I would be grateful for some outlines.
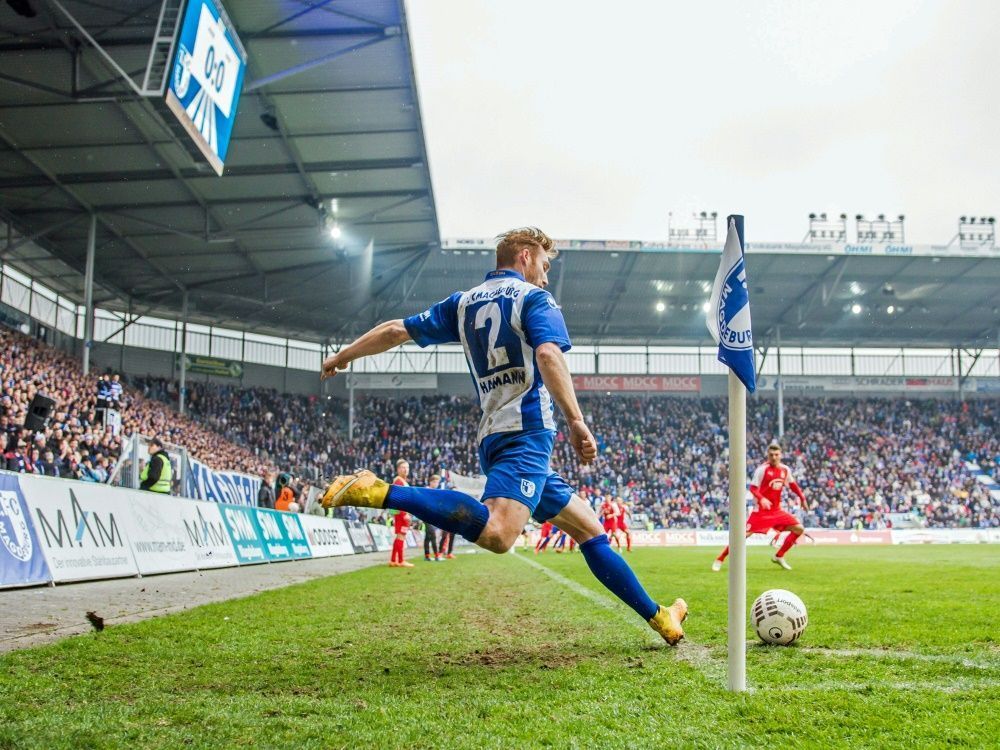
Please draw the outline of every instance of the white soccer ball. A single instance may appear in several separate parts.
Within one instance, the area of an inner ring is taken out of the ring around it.
[[[751,610],[751,621],[758,636],[766,643],[773,645],[789,645],[798,639],[806,629],[808,619],[806,607],[800,598],[787,590],[776,589],[765,591],[755,601]]]

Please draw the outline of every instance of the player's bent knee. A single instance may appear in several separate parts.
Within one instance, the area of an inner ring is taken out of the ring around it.
[[[485,529],[476,542],[478,546],[491,552],[499,554],[508,552],[517,538],[509,539],[508,535]]]

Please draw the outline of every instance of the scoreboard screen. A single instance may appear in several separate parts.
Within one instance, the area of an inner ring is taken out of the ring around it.
[[[235,119],[248,56],[219,0],[188,0],[176,44],[171,74],[165,96],[165,103],[178,119],[217,174],[221,176]]]

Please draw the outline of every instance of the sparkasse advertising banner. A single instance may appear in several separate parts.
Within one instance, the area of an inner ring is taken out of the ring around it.
[[[298,514],[261,508],[257,508],[252,512],[259,531],[264,550],[270,560],[274,561],[307,558],[312,556],[305,534],[299,521]]]
[[[269,561],[256,521],[254,509],[240,505],[220,504],[220,512],[227,530],[230,536],[236,557],[240,564],[264,563]]]
[[[0,473],[0,587],[38,584],[50,582],[52,578],[32,522],[29,509],[19,485],[19,480],[16,474]]]
[[[31,477],[20,484],[53,578],[56,582],[98,578],[107,578],[137,575],[139,571],[125,534],[127,509],[121,503],[121,494],[111,491],[104,485],[81,482],[69,482],[53,478]]]

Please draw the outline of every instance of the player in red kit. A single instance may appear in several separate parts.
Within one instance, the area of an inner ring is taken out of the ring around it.
[[[540,537],[535,547],[535,555],[545,550],[553,534],[554,526],[550,521],[547,521],[542,524],[540,531]]]
[[[760,465],[756,470],[751,481],[750,492],[756,498],[758,506],[747,519],[746,530],[747,537],[755,533],[766,533],[773,528],[779,533],[783,531],[789,532],[783,543],[771,560],[788,571],[791,567],[783,557],[804,532],[804,528],[797,517],[781,509],[781,494],[786,487],[796,495],[802,508],[808,508],[804,493],[794,479],[788,466],[781,462],[782,454],[781,447],[776,443],[771,443],[768,448],[766,463]],[[727,545],[712,565],[713,571],[719,571],[730,551]]]
[[[414,567],[412,563],[406,562],[404,558],[405,540],[411,524],[410,514],[404,511],[400,511],[393,517],[393,522],[395,538],[393,544],[389,565],[393,567]],[[399,459],[396,464],[396,475],[392,484],[396,486],[408,486],[409,464],[405,459]]]
[[[623,499],[620,497],[615,501],[619,511],[617,519],[617,526],[618,530],[624,533],[626,541],[626,551],[631,553],[632,547],[632,539],[628,521],[631,516],[631,511]]]
[[[619,525],[618,520],[620,511],[618,505],[611,496],[607,496],[601,504],[599,512],[603,520],[603,527],[610,540],[613,540],[619,551],[621,551],[621,546],[618,534]]]

